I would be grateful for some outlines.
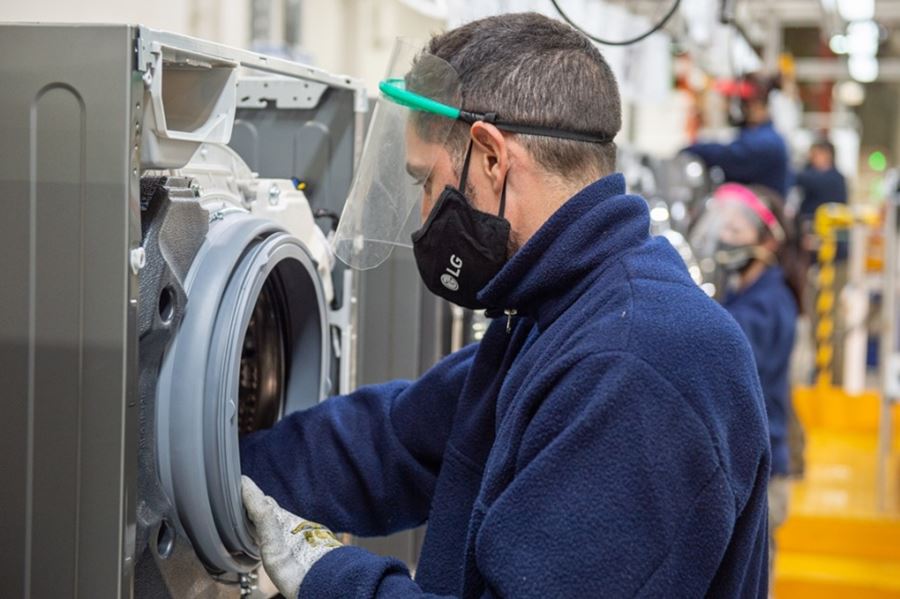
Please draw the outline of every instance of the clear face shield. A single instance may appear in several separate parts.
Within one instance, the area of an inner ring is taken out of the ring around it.
[[[699,265],[703,281],[701,286],[707,294],[719,300],[723,299],[735,279],[756,259],[773,262],[776,257],[761,245],[770,234],[779,242],[783,241],[784,234],[773,213],[753,191],[741,185],[727,184],[720,187],[709,201],[706,209],[691,231],[689,241]]]
[[[425,219],[443,189],[425,189],[435,167],[441,161],[449,161],[451,156],[446,145],[456,123],[487,122],[505,132],[565,139],[598,144],[611,143],[614,136],[602,131],[572,131],[512,120],[494,112],[480,113],[462,109],[461,83],[454,68],[442,59],[422,51],[421,45],[402,39],[396,43],[386,78],[378,85],[381,93],[376,104],[358,168],[333,241],[335,253],[347,266],[361,270],[374,268],[385,261],[395,247],[412,247],[410,235]]]
[[[437,161],[451,159],[445,145],[459,114],[461,96],[459,78],[451,65],[438,57],[422,52],[422,45],[399,39],[393,52],[386,78],[380,85],[381,94],[377,100],[357,171],[335,235],[334,250],[339,259],[352,268],[363,270],[377,267],[387,259],[395,247],[413,247],[408,234],[420,225],[425,186]]]

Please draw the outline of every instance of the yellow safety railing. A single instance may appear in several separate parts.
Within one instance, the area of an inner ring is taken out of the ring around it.
[[[817,254],[819,266],[817,281],[818,292],[815,306],[817,321],[815,336],[816,345],[815,360],[818,386],[830,386],[832,381],[832,370],[835,303],[835,269],[834,264],[837,248],[837,231],[844,229],[848,229],[857,224],[876,226],[879,222],[878,210],[869,206],[850,206],[839,203],[828,203],[820,206],[814,214],[813,230],[819,239],[819,245]]]

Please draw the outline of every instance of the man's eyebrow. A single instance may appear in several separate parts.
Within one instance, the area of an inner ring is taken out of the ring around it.
[[[428,174],[429,169],[420,165],[416,165],[406,162],[406,170],[409,175],[413,178],[417,180],[424,179]]]

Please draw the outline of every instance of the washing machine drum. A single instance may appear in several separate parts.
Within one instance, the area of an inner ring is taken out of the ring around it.
[[[326,307],[321,282],[312,258],[303,244],[270,221],[239,211],[215,216],[183,282],[186,300],[180,325],[164,355],[156,387],[156,450],[159,480],[174,509],[178,521],[204,565],[212,572],[247,573],[259,564],[258,549],[250,535],[240,496],[239,436],[271,426],[282,414],[312,406],[324,397],[329,386]],[[164,287],[159,295],[158,318],[172,318],[175,293]]]

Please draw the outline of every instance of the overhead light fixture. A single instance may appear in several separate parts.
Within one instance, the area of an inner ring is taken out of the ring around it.
[[[832,53],[839,55],[847,54],[848,50],[848,45],[846,36],[842,34],[834,34],[829,41],[829,47]]]
[[[876,58],[871,56],[851,56],[848,60],[848,67],[850,76],[855,80],[862,83],[866,83],[874,81],[878,76],[879,66]]]
[[[880,33],[878,25],[872,20],[866,21],[858,21],[850,23],[847,28],[846,43],[847,52],[852,56],[874,56],[877,54]]]
[[[664,203],[660,203],[660,204],[653,207],[650,211],[650,217],[653,222],[664,223],[669,219],[670,214],[668,209]]]
[[[874,14],[875,4],[874,0],[837,0],[838,10],[839,14],[844,20],[849,22],[871,20],[874,18]]]
[[[854,80],[849,80],[838,84],[835,88],[835,94],[837,98],[843,106],[853,107],[861,105],[865,99],[865,89],[860,83]]]

